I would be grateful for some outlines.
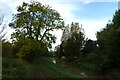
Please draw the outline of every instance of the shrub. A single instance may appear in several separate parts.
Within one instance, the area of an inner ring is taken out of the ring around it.
[[[2,42],[2,57],[11,57],[12,56],[11,52],[12,48],[12,44],[9,42]]]
[[[20,37],[19,39],[15,41],[13,39],[12,44],[13,42],[12,54],[15,56],[13,57],[17,57],[16,54],[16,53],[20,52],[20,50],[26,42],[24,38]]]
[[[28,61],[33,61],[33,59],[38,58],[46,51],[46,48],[44,44],[37,41],[33,39],[27,39],[26,38],[25,43],[21,48],[20,51],[16,54],[19,58],[24,59]]]

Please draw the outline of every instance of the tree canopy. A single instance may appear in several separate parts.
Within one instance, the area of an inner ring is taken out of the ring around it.
[[[66,57],[73,58],[74,57],[78,57],[80,52],[80,50],[83,46],[84,44],[84,40],[85,36],[84,31],[82,27],[83,26],[78,25],[80,24],[76,22],[77,23],[73,23],[73,22],[69,25],[71,26],[67,25],[63,32],[62,39],[61,40],[62,42],[60,48],[63,48],[59,50],[62,50]]]
[[[117,11],[116,11],[113,17],[112,21],[110,21],[102,31],[97,32],[97,42],[99,46],[99,48],[98,48],[100,52],[99,53],[105,54],[102,56],[106,56],[106,57],[108,60],[107,64],[108,63],[111,65],[109,66],[120,67],[119,63],[120,65],[120,48],[119,50],[120,44],[120,10]]]
[[[63,27],[64,27],[64,22],[62,18],[61,18],[59,13],[55,10],[53,9],[48,5],[42,5],[41,3],[33,1],[32,0],[30,4],[28,3],[23,2],[23,4],[17,8],[18,13],[16,14],[14,14],[12,22],[8,25],[13,28],[14,30],[15,28],[15,32],[12,34],[12,38],[17,40],[21,37],[27,38],[34,39],[41,42],[45,44],[50,48],[51,48],[51,44],[54,43],[55,43],[56,37],[49,32],[52,31],[55,29],[59,29]]]

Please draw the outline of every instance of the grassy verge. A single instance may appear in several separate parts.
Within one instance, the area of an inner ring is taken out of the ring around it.
[[[44,57],[42,58],[36,62],[29,63],[21,60],[8,58],[3,58],[3,78],[79,78],[84,79],[85,77],[85,76],[78,74],[77,73],[63,67],[61,65],[52,63],[52,57]]]
[[[16,59],[8,58],[2,58],[2,78],[21,78],[22,77],[23,78],[29,75],[27,75],[27,70],[23,63]]]

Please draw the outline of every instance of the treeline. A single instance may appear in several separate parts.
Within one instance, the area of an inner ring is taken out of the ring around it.
[[[64,61],[68,62],[71,61],[75,61],[78,66],[99,72],[103,72],[103,73],[109,69],[115,69],[119,70],[120,64],[120,48],[119,50],[120,44],[120,10],[117,10],[114,15],[112,21],[108,22],[107,24],[105,28],[104,28],[100,31],[98,31],[96,36],[97,40],[95,41],[88,39],[85,38],[85,32],[81,25],[80,26],[78,22],[73,22],[65,27],[64,22],[60,15],[57,11],[53,9],[49,6],[43,5],[42,4],[38,2],[33,1],[30,3],[25,3],[24,1],[22,5],[17,7],[17,11],[18,13],[13,15],[13,19],[10,24],[9,22],[9,27],[15,30],[11,36],[11,38],[12,42],[7,41],[3,40],[4,36],[3,31],[4,33],[4,27],[3,29],[0,33],[0,40],[2,43],[2,57],[11,58],[16,58],[25,60],[29,62],[39,59],[43,56],[50,56],[53,52],[52,53],[48,50],[52,48],[52,43],[55,43],[56,39],[55,34],[54,36],[51,32],[55,30],[62,29],[63,31],[62,37],[61,40],[61,44],[56,47],[54,52],[55,56],[59,58],[60,60],[64,55]],[[2,24],[3,16],[1,16],[0,20],[0,25]],[[8,62],[4,60],[3,66],[6,66]],[[6,70],[9,65],[4,69]],[[4,73],[7,74],[7,72]],[[115,75],[117,74],[116,72]]]
[[[111,71],[115,69],[119,72],[120,70],[120,36],[120,10],[117,10],[114,15],[112,21],[109,21],[103,29],[97,32],[96,36],[97,40],[95,41],[92,40],[87,38],[86,40],[85,38],[84,29],[78,24],[80,23],[73,23],[73,22],[69,25],[67,25],[64,29],[60,45],[56,46],[55,50],[56,56],[61,60],[64,55],[64,60],[68,62],[71,61],[75,61],[80,64],[77,64],[82,67],[83,65],[83,67],[97,72],[104,73],[111,70]],[[119,73],[114,72],[116,74],[112,74],[118,76]]]

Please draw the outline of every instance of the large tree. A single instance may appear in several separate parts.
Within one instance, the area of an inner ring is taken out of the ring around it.
[[[108,64],[112,67],[120,67],[120,48],[119,50],[120,46],[120,10],[119,10],[117,11],[116,11],[113,17],[112,21],[111,21],[107,24],[105,28],[103,28],[103,30],[97,33],[97,41],[99,46],[98,51],[99,49],[99,53],[102,53],[102,56],[106,56],[103,58],[108,61],[105,63],[110,63]]]
[[[50,32],[54,30],[55,29],[59,29],[63,27],[64,26],[64,22],[62,18],[61,18],[59,13],[56,10],[52,9],[51,8],[48,4],[48,6],[46,5],[42,5],[42,4],[38,2],[32,1],[30,4],[28,3],[23,2],[23,4],[17,8],[18,13],[13,16],[13,20],[12,21],[9,25],[11,27],[14,29],[15,29],[15,31],[12,35],[12,38],[17,40],[21,37],[33,39],[35,39],[45,44],[49,47],[51,48],[51,44],[54,43],[55,43],[56,38],[54,34],[53,36]]]

